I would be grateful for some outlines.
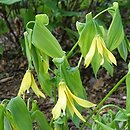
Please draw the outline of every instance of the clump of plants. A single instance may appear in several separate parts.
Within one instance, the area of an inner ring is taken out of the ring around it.
[[[128,54],[130,50],[130,45],[124,33],[118,3],[114,2],[112,6],[100,12],[94,17],[91,12],[86,14],[85,23],[76,22],[76,26],[79,36],[78,40],[73,47],[69,52],[65,52],[61,47],[59,43],[56,39],[48,29],[47,26],[49,23],[48,15],[44,14],[39,14],[35,16],[35,21],[31,21],[27,23],[26,27],[26,31],[24,33],[25,43],[23,47],[23,51],[25,52],[28,62],[28,68],[25,73],[17,96],[9,101],[7,100],[2,101],[0,105],[0,130],[33,130],[33,123],[36,122],[36,127],[40,130],[69,130],[68,121],[69,119],[74,123],[76,127],[82,130],[87,127],[93,130],[123,130],[130,129],[130,99],[130,92],[129,88],[130,84],[130,68],[128,65],[128,73],[121,79],[119,81],[100,102],[96,104],[86,100],[87,96],[80,77],[80,69],[81,61],[84,60],[84,67],[87,69],[90,64],[92,68],[95,75],[96,76],[100,67],[104,68],[108,71],[111,76],[113,75],[113,67],[118,65],[115,57],[113,53],[114,50],[117,49],[121,57],[126,61]],[[54,100],[54,106],[52,110],[52,118],[50,122],[48,122],[44,114],[38,108],[36,100],[30,102],[30,97],[25,100],[26,93],[29,93],[30,89],[40,98],[46,98],[47,95]],[[126,81],[127,94],[126,105],[125,109],[113,104],[103,105],[103,104],[107,99],[118,87],[123,81]],[[79,46],[81,55],[80,59],[76,66],[71,67],[69,63],[68,59],[72,57],[73,51]],[[99,23],[100,15],[106,12],[109,13],[112,19],[110,24],[108,28],[104,26],[104,24]],[[89,115],[85,118],[82,114],[82,109],[84,108],[89,111]],[[102,111],[109,106],[109,110],[106,114],[101,114]],[[39,88],[36,83],[37,78],[41,88]],[[117,109],[117,113],[111,110],[114,108]],[[51,66],[53,61],[53,67]],[[33,75],[36,73],[36,76]],[[51,64],[49,63],[51,60]]]

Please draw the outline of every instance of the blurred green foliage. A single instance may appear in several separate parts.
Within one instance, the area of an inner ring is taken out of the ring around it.
[[[86,14],[87,13],[91,11],[94,15],[102,10],[106,8],[106,6],[110,6],[114,1],[118,2],[120,7],[121,13],[124,18],[123,25],[125,28],[128,27],[129,23],[130,12],[128,11],[129,9],[130,1],[128,0],[105,0],[107,1],[101,0],[52,0],[4,0],[0,0],[0,27],[1,27],[0,31],[0,35],[5,35],[5,34],[10,32],[11,33],[10,38],[11,41],[19,45],[21,37],[22,39],[23,37],[23,33],[25,29],[27,22],[32,21],[34,21],[36,13],[37,14],[44,13],[48,15],[50,20],[50,24],[48,26],[49,30],[54,32],[55,34],[59,36],[59,41],[63,41],[67,42],[64,39],[70,38],[72,43],[69,45],[74,44],[78,37],[78,35],[75,30],[75,22],[80,19],[82,20]],[[105,21],[106,25],[105,26],[110,22],[107,18],[111,17],[110,16],[106,14],[102,16],[101,15],[101,20]]]
[[[2,45],[0,45],[0,54],[2,55],[3,54],[3,50],[4,50]]]

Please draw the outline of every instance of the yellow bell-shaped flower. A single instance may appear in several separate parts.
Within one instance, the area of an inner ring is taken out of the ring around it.
[[[102,65],[104,62],[104,57],[107,59],[109,63],[115,63],[113,64],[117,65],[116,60],[114,56],[106,47],[104,41],[102,37],[98,35],[96,35],[93,40],[89,50],[85,58],[85,63],[84,64],[86,68],[88,67],[92,60],[92,58],[93,58],[96,51],[99,53],[97,54],[100,54],[102,58],[100,65]]]
[[[73,117],[74,113],[83,121],[85,122],[85,120],[80,113],[76,108],[74,105],[74,101],[78,103],[81,106],[87,108],[93,107],[96,105],[90,102],[80,98],[71,93],[71,92],[65,83],[66,82],[60,82],[58,88],[58,96],[59,96],[58,100],[56,104],[52,110],[53,118],[56,119],[61,115],[61,112],[64,116],[65,114],[66,107],[68,107],[68,109],[72,117]]]
[[[24,91],[28,91],[30,87],[31,87],[35,94],[39,97],[41,96],[41,97],[45,98],[45,96],[39,89],[34,79],[34,77],[32,73],[31,74],[31,70],[28,69],[25,74],[21,83],[20,90],[19,88],[18,96],[20,96],[24,93],[26,92]]]

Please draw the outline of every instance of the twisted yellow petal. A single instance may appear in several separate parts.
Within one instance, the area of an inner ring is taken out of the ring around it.
[[[67,104],[68,102],[67,107],[69,103],[69,107],[67,108],[71,108],[69,110],[72,116],[73,117],[74,112],[82,121],[86,121],[84,119],[77,109],[75,108],[73,100],[75,100],[79,105],[83,107],[88,108],[95,106],[97,104],[94,104],[90,102],[80,98],[71,93],[71,92],[67,86],[66,84],[66,90],[65,90],[67,97],[68,101]]]
[[[74,115],[74,111],[70,102],[67,100],[67,106],[70,113],[73,118]]]
[[[29,89],[31,86],[35,94],[39,97],[40,96],[44,98],[45,98],[45,95],[39,90],[37,85],[35,81],[32,72],[31,74],[31,70],[28,69],[25,74],[22,81],[19,92],[18,91],[18,96],[21,96],[25,91],[29,90]]]
[[[109,60],[116,65],[117,65],[116,59],[115,58],[113,54],[108,50],[107,51],[107,55]]]
[[[45,96],[39,89],[34,79],[33,74],[31,74],[31,77],[32,81],[31,86],[35,94],[39,97],[41,96],[41,97],[45,98]]]
[[[25,74],[21,83],[20,90],[19,88],[18,96],[21,96],[24,92],[30,88],[31,84],[31,71],[29,70],[27,70]]]
[[[63,110],[63,114],[65,114],[66,104],[67,106],[67,100],[65,92],[65,88],[64,84],[60,83],[59,84],[59,94],[58,92],[59,95],[60,103],[62,107],[60,108]]]
[[[94,38],[92,42],[92,46],[91,44],[90,49],[85,58],[85,63],[84,64],[86,68],[88,67],[91,62],[96,50],[96,38]]]
[[[103,47],[104,54],[106,58],[109,62],[114,63],[116,66],[117,64],[116,60],[114,56],[106,47],[103,39],[100,37],[101,43]]]
[[[102,42],[101,44],[100,36],[97,36],[97,49],[102,58],[102,60],[100,64],[101,66],[104,62],[103,49]]]
[[[56,119],[61,115],[61,110],[63,110],[63,114],[65,115],[65,113],[67,102],[67,98],[65,92],[65,88],[64,84],[61,83],[63,82],[59,83],[58,91],[58,95],[59,97],[57,102],[55,106],[52,110],[53,118]]]
[[[95,54],[95,52],[98,52],[101,56],[102,59],[100,63],[101,66],[104,62],[104,57],[111,63],[115,63],[113,64],[117,65],[116,60],[113,54],[106,48],[105,43],[103,39],[100,35],[96,35],[93,40],[89,50],[85,58],[85,63],[84,64],[86,68],[88,67],[91,62],[93,57]]]
[[[79,111],[75,108],[74,104],[69,96],[69,93],[67,93],[68,101],[71,107],[71,109],[70,109],[71,111],[70,111],[71,115],[73,115],[74,112],[80,119],[85,122],[85,120],[82,115],[79,113]],[[72,116],[72,117],[74,117]]]
[[[83,121],[86,122],[84,118],[83,117],[75,107],[72,103],[72,106],[76,115]]]
[[[72,97],[79,105],[83,107],[88,108],[96,106],[96,104],[94,104],[86,100],[80,98],[71,93],[71,92],[68,88],[67,86],[66,89],[68,94],[69,92],[70,97]]]
[[[59,100],[59,98],[56,104],[52,110],[52,112],[54,120],[58,118],[61,114],[61,104]]]

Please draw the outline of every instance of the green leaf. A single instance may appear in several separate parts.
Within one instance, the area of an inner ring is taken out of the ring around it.
[[[76,25],[79,35],[78,43],[80,47],[80,49],[83,55],[83,57],[85,57],[89,50],[93,39],[96,33],[95,25],[93,20],[92,17],[92,13],[90,13],[86,15],[86,23],[83,23],[77,22]]]
[[[115,119],[114,119],[115,121],[120,121],[120,122],[128,121],[128,117],[126,116],[127,115],[127,113],[125,109],[123,109],[124,113],[122,111],[118,111],[118,113],[116,114]],[[126,113],[124,114],[124,113]]]
[[[1,103],[0,106],[0,130],[4,130],[4,107]]]
[[[101,23],[98,21],[94,20],[95,25],[96,29],[97,33],[98,31],[98,35],[100,35],[104,40],[105,41],[106,41],[106,31],[103,25],[103,23]],[[107,42],[105,42],[105,43],[106,43]]]
[[[9,103],[7,105],[6,109],[8,109],[11,114],[13,118],[14,124],[15,122],[16,128],[18,130],[33,130],[32,122],[30,114],[26,107],[26,106],[23,100],[19,97],[14,97],[16,98],[11,99]]]
[[[128,69],[128,73],[126,79],[126,83],[127,93],[126,104],[126,108],[128,119],[128,128],[130,128],[130,99],[129,101],[130,97],[130,64],[129,62]]]
[[[37,48],[32,45],[32,51],[31,55],[32,53],[32,58],[35,69],[38,77],[38,81],[39,81],[41,87],[47,95],[52,96],[52,86],[50,81],[50,77],[48,71],[48,64],[50,64],[46,62],[48,62],[46,58],[47,55],[44,54],[43,53],[42,51],[40,54],[40,51],[37,49]],[[41,53],[43,54],[41,56]],[[44,55],[44,58],[43,56]]]
[[[29,66],[28,64],[29,68],[32,68],[32,56],[31,52],[32,44],[32,29],[29,28],[28,27],[26,32],[24,32],[24,36],[25,42],[23,50],[24,49],[25,49],[26,55],[28,62]]]
[[[85,90],[82,84],[80,76],[80,71],[79,73],[78,67],[69,67],[71,68],[66,67],[66,73],[65,71],[64,73],[64,77],[67,82],[68,86],[70,86],[70,88],[73,92],[74,94],[82,98],[83,98],[87,97],[85,95]],[[66,66],[62,66],[63,69],[65,69],[64,67]]]
[[[96,21],[92,18],[92,14],[90,13],[89,12],[86,16],[86,23],[82,23],[78,22],[76,24],[77,29],[80,36],[78,42],[78,43],[80,47],[81,52],[84,58],[85,58],[87,53],[89,52],[93,39],[96,35],[100,35],[103,39],[105,35],[105,31],[104,27],[99,25],[97,21]],[[102,59],[100,55],[100,54],[97,53],[97,48],[91,63],[92,65],[93,70],[95,75],[96,76],[99,69],[101,65],[101,61]]]
[[[67,128],[66,129],[63,121],[62,120],[60,124],[60,121],[55,121],[54,124],[54,130],[66,130]]]
[[[110,8],[109,12],[112,16],[113,17],[112,21],[108,30],[108,44],[107,42],[108,49],[112,51],[113,50],[119,46],[124,38],[124,32],[122,24],[121,17],[119,11],[118,3],[116,2],[114,2],[113,5],[114,6]]]
[[[4,128],[7,130],[11,130],[16,128],[16,125],[14,121],[13,117],[8,109],[6,109],[4,115],[5,113],[4,122]]]
[[[37,130],[52,130],[52,129],[49,125],[47,121],[47,119],[46,119],[44,114],[38,110],[34,111],[36,112],[33,112],[31,116],[33,121],[36,121],[39,129]]]
[[[58,42],[48,29],[47,29],[45,25],[47,25],[49,21],[47,15],[43,14],[39,14],[41,15],[36,15],[36,19],[33,31],[32,41],[35,47],[36,47],[47,55],[53,58],[60,57],[64,56],[64,52],[63,52],[61,47]]]
[[[120,45],[118,47],[118,51],[121,57],[126,61],[128,53],[127,44],[127,39],[124,39]]]
[[[0,3],[10,5],[15,3],[18,2],[23,1],[21,0],[0,0]]]
[[[48,73],[48,70],[46,73],[45,66],[41,60],[41,59],[38,55],[39,65],[39,69],[38,78],[42,88],[46,93],[47,95],[52,96],[52,86],[50,81],[50,77]]]
[[[108,61],[108,60],[105,59],[104,62],[104,64],[102,65],[108,72],[111,76],[113,76],[113,72],[114,72],[113,68],[113,64],[112,66]]]
[[[50,96],[52,95],[51,88],[52,88],[50,82],[50,77],[48,71],[49,66],[47,65],[49,65],[48,60],[49,62],[47,55],[42,52],[35,47],[34,46],[32,43],[32,29],[28,28],[27,27],[27,31],[24,34],[25,38],[26,54],[28,61],[29,67],[32,68],[33,68],[32,65],[32,60],[38,77],[39,82],[42,88],[46,94]],[[43,22],[45,22],[44,20]]]
[[[81,36],[81,33],[84,28],[86,24],[87,23],[82,23],[78,21],[76,23],[76,27],[78,31],[78,32]]]
[[[129,113],[130,115],[130,99],[129,101],[130,97],[130,72],[128,72],[128,74],[126,78],[126,81],[127,93],[126,106],[127,113]],[[129,67],[129,69],[130,69],[130,68]]]
[[[128,39],[127,38],[126,36],[125,39],[128,51],[130,52],[130,43]]]
[[[37,50],[34,45],[32,45],[31,50],[32,59],[35,70],[38,75],[39,71],[39,64],[38,60],[37,51],[35,50]]]
[[[11,126],[7,118],[8,117],[4,117],[4,130],[12,130]]]
[[[104,130],[114,130],[114,129],[106,125],[101,122],[100,122],[97,120],[94,121],[99,124],[103,129]]]
[[[73,93],[77,96],[81,98],[84,98],[85,100],[86,96],[85,90],[82,84],[81,78],[80,77],[80,73],[78,67],[70,67],[68,62],[66,58],[67,57],[64,57],[60,58],[54,58],[53,61],[58,68],[60,73],[62,74],[62,77],[65,81],[67,85]]]
[[[29,34],[26,30],[26,32],[24,32],[25,46],[26,52],[26,56],[28,61],[29,67],[33,68],[32,67],[32,61],[31,54],[30,41],[31,43],[30,39],[32,32],[31,28],[29,31]]]
[[[30,112],[32,113],[37,110],[39,109],[37,102],[37,100],[32,100],[32,102],[31,106],[32,104]]]
[[[99,55],[96,51],[95,54],[93,58],[91,63],[92,65],[93,71],[95,75],[96,78],[96,76],[98,71],[101,65],[100,64],[102,59],[101,55]]]

